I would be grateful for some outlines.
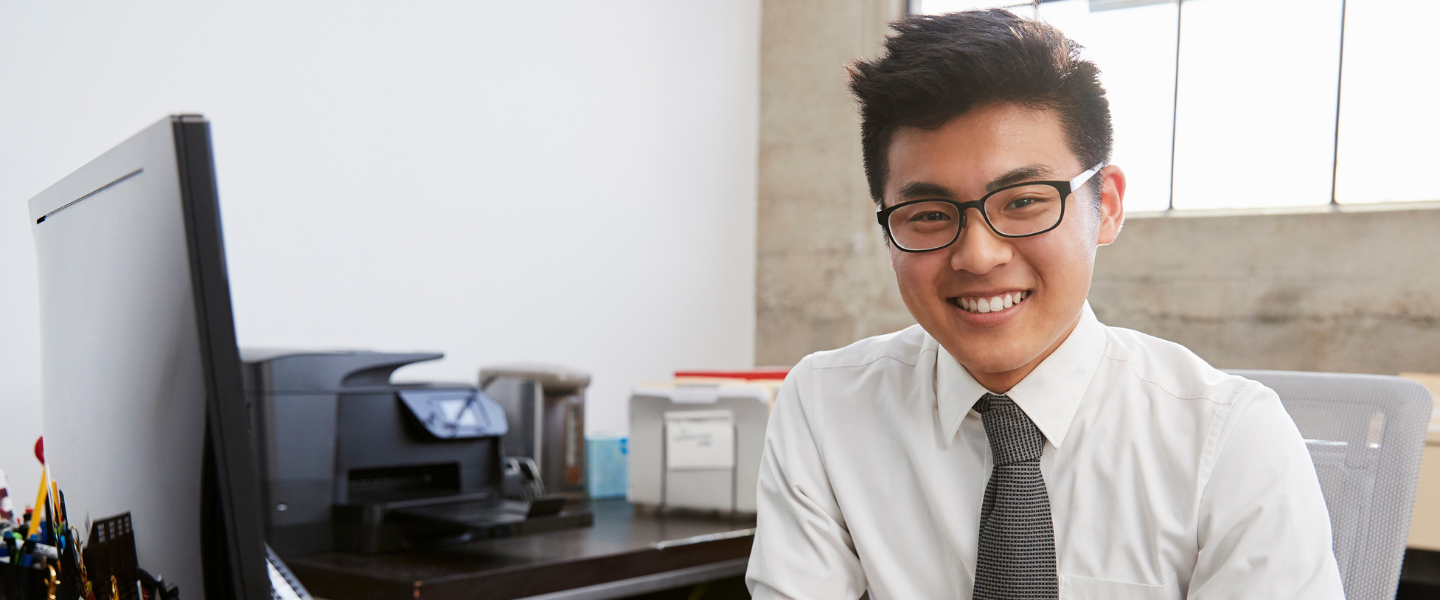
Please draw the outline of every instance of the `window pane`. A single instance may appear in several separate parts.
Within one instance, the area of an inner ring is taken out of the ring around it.
[[[1024,2],[1013,0],[915,0],[910,3],[911,10],[916,14],[924,14],[935,15],[977,8],[1005,8],[1021,16],[1034,18],[1035,14],[1033,2]]]
[[[1066,35],[1084,46],[1083,56],[1098,64],[1110,104],[1115,135],[1112,163],[1123,167],[1128,183],[1125,199],[1126,211],[1167,210],[1170,199],[1170,171],[1176,42],[1177,6],[1173,2],[1092,12],[1090,0],[1066,0],[1040,4],[1040,17],[1063,31]]]
[[[1183,3],[1176,133],[1174,207],[1178,209],[1318,205],[1330,202],[1334,144],[1335,108],[1338,70],[1341,0],[1188,0]]]
[[[1440,80],[1435,77],[1435,65],[1440,64],[1440,46],[1435,43],[1434,26],[1440,22],[1440,3],[1433,0],[1372,0],[1350,3],[1347,9],[1336,196],[1340,203],[1366,203],[1390,201],[1440,200],[1440,179],[1435,178],[1435,166],[1440,163],[1440,114],[1435,107],[1436,98],[1440,96]]]

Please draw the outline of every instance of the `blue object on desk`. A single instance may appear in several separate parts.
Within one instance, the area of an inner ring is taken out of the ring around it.
[[[628,461],[627,438],[619,437],[586,438],[586,445],[589,496],[593,499],[625,498],[628,490]]]

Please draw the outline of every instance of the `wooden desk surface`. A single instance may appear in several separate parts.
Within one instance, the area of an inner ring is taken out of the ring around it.
[[[1418,484],[1406,547],[1431,551],[1440,551],[1440,374],[1400,373],[1400,376],[1420,383],[1428,389],[1437,402],[1427,434],[1426,446],[1423,451]]]
[[[753,537],[754,517],[748,519],[639,515],[623,500],[594,501],[590,506],[595,518],[593,527],[485,541],[436,549],[376,555],[325,553],[286,560],[287,564],[313,595],[332,600],[447,600],[514,599],[748,557]]]

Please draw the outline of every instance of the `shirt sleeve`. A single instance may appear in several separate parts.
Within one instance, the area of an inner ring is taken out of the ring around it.
[[[815,398],[809,398],[809,382],[813,372],[807,358],[793,369],[779,392],[768,422],[757,487],[757,526],[746,577],[747,586],[755,600],[830,600],[859,598],[866,588],[865,577],[827,476],[813,427],[819,423]]]
[[[1219,431],[1218,456],[1200,498],[1198,526],[1199,554],[1188,592],[1190,600],[1231,599],[1343,599],[1344,594],[1333,552],[1329,516],[1314,467],[1301,435],[1274,392],[1256,384],[1239,398]]]

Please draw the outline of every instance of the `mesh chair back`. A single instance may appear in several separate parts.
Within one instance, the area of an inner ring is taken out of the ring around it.
[[[1331,519],[1334,551],[1348,600],[1392,599],[1395,595],[1407,537],[1426,432],[1433,404],[1429,392],[1417,383],[1396,377],[1369,375],[1274,371],[1229,371],[1265,385],[1276,392],[1301,433],[1311,454]]]

